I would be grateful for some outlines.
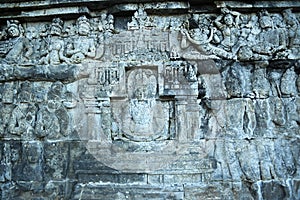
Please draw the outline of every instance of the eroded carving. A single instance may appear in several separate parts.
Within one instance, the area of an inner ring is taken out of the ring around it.
[[[32,46],[29,45],[29,40],[26,38],[24,38],[24,29],[23,27],[18,20],[10,20],[8,21],[7,22],[7,34],[8,40],[4,41],[1,45],[1,53],[5,55],[5,57],[3,60],[4,63],[12,64],[19,63],[20,59],[24,61],[27,61],[32,51]]]
[[[143,141],[155,140],[159,138],[160,140],[169,138],[168,124],[164,121],[169,118],[169,111],[168,104],[163,105],[160,101],[157,101],[157,87],[158,83],[157,76],[157,71],[149,69],[136,69],[134,70],[130,70],[127,75],[127,88],[128,100],[123,103],[119,102],[115,102],[114,114],[118,124],[120,133],[113,139],[121,139],[123,135],[130,140]],[[118,110],[123,112],[119,114]],[[122,105],[116,105],[118,104],[124,104]]]
[[[4,137],[12,137],[23,140],[32,140],[36,138],[49,139],[58,139],[62,137],[68,137],[68,136],[72,129],[70,126],[71,117],[67,109],[71,109],[76,107],[77,101],[72,92],[65,90],[62,83],[56,82],[52,84],[46,83],[33,83],[28,81],[24,81],[16,85],[14,84],[5,84],[2,86],[3,92],[1,107],[2,122],[0,127],[1,133]]]
[[[61,37],[63,26],[63,21],[59,18],[54,18],[52,21],[52,23],[50,29],[50,39],[48,49],[48,54],[40,60],[39,64],[43,64],[58,65],[62,63],[63,62],[69,63],[69,59],[64,55],[64,42],[61,38],[60,35]]]
[[[299,94],[300,90],[299,65],[295,60],[299,58],[299,14],[288,9],[282,11],[278,8],[255,13],[245,9],[230,10],[225,7],[205,14],[197,9],[185,14],[187,7],[178,14],[172,15],[176,10],[164,13],[172,4],[168,4],[118,5],[108,10],[114,14],[94,9],[90,12],[80,12],[73,16],[66,14],[62,15],[68,17],[40,23],[34,19],[20,23],[12,18],[0,34],[0,55],[2,59],[0,66],[0,135],[3,139],[0,144],[0,167],[1,197],[5,199],[26,198],[47,198],[35,191],[41,191],[52,198],[72,198],[63,196],[65,191],[74,189],[79,198],[86,193],[89,183],[79,185],[81,181],[94,181],[105,187],[114,183],[102,183],[106,178],[117,183],[124,181],[122,172],[129,172],[126,176],[136,175],[138,184],[146,182],[147,187],[154,182],[165,185],[193,181],[197,183],[210,180],[241,181],[244,177],[252,183],[261,179],[272,179],[280,177],[295,177],[298,151],[297,140],[299,136]],[[20,195],[6,194],[8,190],[18,190],[25,187],[28,193]],[[227,188],[223,197],[230,198],[236,193]],[[124,198],[128,194],[123,189],[118,198]],[[284,148],[277,157],[275,150]],[[103,164],[118,171],[111,172]],[[276,143],[277,139],[288,143]],[[93,176],[100,170],[101,176]],[[108,175],[103,173],[103,169],[108,170]],[[289,178],[285,183],[292,185]]]
[[[91,30],[90,22],[89,21],[86,17],[87,16],[82,16],[77,19],[76,25],[78,33],[78,36],[74,38],[72,42],[71,42],[67,45],[66,52],[67,56],[70,57],[71,62],[74,63],[80,63],[86,58],[94,58],[96,55],[96,48],[94,39],[89,37]]]
[[[134,14],[134,16],[132,16],[132,21],[127,23],[128,30],[135,30],[139,29],[150,28],[154,26],[144,9],[142,5],[141,6],[140,4],[138,9]]]
[[[253,51],[259,54],[262,59],[266,59],[269,57],[263,57],[266,56],[272,56],[276,55],[279,51],[282,51],[286,49],[286,40],[284,32],[281,29],[273,27],[273,21],[271,17],[268,12],[264,11],[260,13],[259,22],[259,23],[261,30],[256,39],[258,41],[253,49]]]
[[[296,15],[289,9],[284,10],[281,14],[271,14],[266,11],[261,11],[258,15],[254,13],[248,14],[232,11],[226,8],[222,8],[220,16],[194,14],[192,19],[198,23],[198,28],[189,29],[189,23],[183,22],[180,28],[182,35],[181,48],[186,49],[189,43],[193,44],[196,51],[189,54],[178,55],[178,46],[171,45],[170,49],[166,49],[170,52],[172,58],[176,60],[181,57],[194,60],[218,59],[218,58],[246,60],[255,60],[278,59],[288,58],[293,59],[298,57],[297,47],[299,46],[298,42],[299,23]],[[36,63],[48,65],[58,65],[64,63],[68,64],[73,63],[77,64],[82,63],[83,60],[92,58],[101,59],[104,53],[104,38],[108,38],[115,34],[120,34],[114,27],[114,16],[103,11],[99,18],[88,19],[84,16],[79,17],[76,21],[76,25],[67,25],[65,28],[63,21],[58,18],[53,19],[52,24],[45,24],[37,26],[32,25],[24,27],[18,20],[9,20],[6,29],[2,31],[1,54],[5,63],[18,63],[24,65],[31,66]],[[128,30],[150,29],[160,29],[154,26],[152,20],[145,11],[144,7],[141,4],[128,24]],[[124,46],[123,52],[130,52],[130,45],[125,38],[122,42]],[[118,51],[123,49],[117,46]],[[179,31],[178,28],[171,31]],[[168,29],[162,29],[164,32]],[[283,25],[280,21],[284,21]]]

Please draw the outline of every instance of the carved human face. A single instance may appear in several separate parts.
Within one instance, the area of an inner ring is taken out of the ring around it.
[[[107,16],[107,14],[106,13],[102,13],[101,16],[101,20],[104,21],[106,20]]]
[[[114,22],[114,18],[113,15],[109,15],[108,18],[109,23],[113,23]]]
[[[32,27],[28,27],[26,30],[26,39],[27,37],[30,41],[31,40],[35,38],[37,38],[37,32],[36,28]]]
[[[63,84],[59,82],[56,82],[52,84],[51,88],[51,92],[53,92],[55,94],[60,96],[62,94],[63,88]]]
[[[86,24],[80,24],[78,28],[78,31],[79,35],[86,36],[88,35],[90,31],[90,27]]]
[[[232,15],[228,14],[226,16],[225,14],[224,21],[226,25],[232,25],[233,23],[233,19]]]
[[[61,29],[60,27],[53,25],[52,24],[50,32],[52,36],[53,35],[57,35],[57,36],[61,35],[62,30]]]
[[[39,146],[31,144],[27,144],[25,147],[25,151],[27,156],[27,161],[28,159],[29,163],[37,163],[39,159],[40,153],[41,155],[41,150]]]
[[[11,37],[18,37],[20,34],[20,32],[18,28],[14,26],[12,26],[8,28],[8,35]]]
[[[135,97],[140,100],[144,98],[144,92],[143,88],[137,88],[135,92]]]
[[[20,157],[19,152],[19,150],[17,149],[12,148],[11,151],[11,158],[12,162],[14,162],[18,161]]]
[[[260,21],[260,26],[263,28],[268,28],[272,27],[272,21],[271,17],[267,16],[263,16],[262,18],[261,16],[259,23]]]
[[[283,15],[284,18],[286,23],[289,25],[292,25],[297,24],[297,19],[293,16],[296,16],[291,12],[284,12]]]

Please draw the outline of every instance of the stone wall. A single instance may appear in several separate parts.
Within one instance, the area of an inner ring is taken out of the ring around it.
[[[189,200],[210,199],[245,199],[249,200],[300,199],[299,127],[300,121],[300,23],[299,2],[287,1],[228,1],[150,2],[92,0],[84,1],[25,1],[5,1],[1,4],[0,61],[0,183],[1,199],[140,199],[185,199]]]

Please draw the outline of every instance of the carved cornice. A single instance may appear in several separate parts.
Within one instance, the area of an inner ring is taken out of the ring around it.
[[[108,9],[110,13],[135,12],[138,3],[144,3],[145,9],[154,12],[158,12],[164,14],[174,14],[185,13],[189,8],[192,13],[203,12],[218,12],[218,9],[222,7],[228,7],[237,10],[247,10],[249,9],[254,10],[265,9],[276,10],[286,8],[292,8],[295,10],[300,7],[300,1],[223,1],[196,0],[182,1],[176,1],[151,0],[153,1],[145,0],[140,1],[134,0],[119,1],[111,0],[71,0],[73,1],[65,0],[59,0],[29,1],[25,0],[17,1],[2,0],[0,6],[0,10],[1,14],[0,19],[20,18],[29,20],[30,21],[35,21],[49,19],[54,16],[64,16],[65,18],[76,17],[84,14],[92,17],[99,16],[99,12],[104,9]]]

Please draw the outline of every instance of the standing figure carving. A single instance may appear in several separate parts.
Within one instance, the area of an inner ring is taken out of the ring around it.
[[[63,104],[65,92],[65,88],[63,84],[60,82],[56,82],[52,84],[50,89],[47,95],[48,97],[48,110],[53,113],[54,113],[57,118],[59,122],[59,126],[60,132],[63,136],[67,136],[69,133],[69,124],[70,118],[68,113],[64,105]],[[57,130],[55,124],[53,124],[53,128],[54,126],[56,131]]]
[[[30,82],[22,82],[20,88],[17,100],[18,101],[16,106],[12,112],[8,127],[8,129],[11,134],[20,136],[24,139],[28,139],[33,137],[32,136],[34,131],[36,116],[35,118],[37,109],[35,105],[30,102],[32,102],[31,89]]]
[[[19,102],[12,112],[8,128],[9,132],[14,135],[22,136],[22,138],[28,139],[28,137],[31,137],[34,131],[34,127],[35,119],[36,109],[35,105],[28,103],[23,102]]]
[[[52,23],[50,29],[50,43],[48,48],[48,54],[40,60],[40,64],[47,64],[54,65],[58,65],[64,62],[69,63],[69,59],[68,58],[64,56],[64,42],[60,37],[62,33],[63,25],[63,21],[59,18],[54,18],[52,21]]]
[[[58,118],[55,116],[54,111],[48,108],[47,104],[42,104],[41,108],[40,109],[37,113],[37,119],[35,129],[35,135],[40,138],[46,137],[49,139],[57,139],[59,135],[60,129]]]
[[[30,48],[28,48],[27,54],[28,60],[28,64],[34,64],[40,59],[41,43],[39,36],[38,31],[35,27],[31,26],[32,27],[27,27],[25,33],[26,40],[28,40],[28,46],[29,44]]]

